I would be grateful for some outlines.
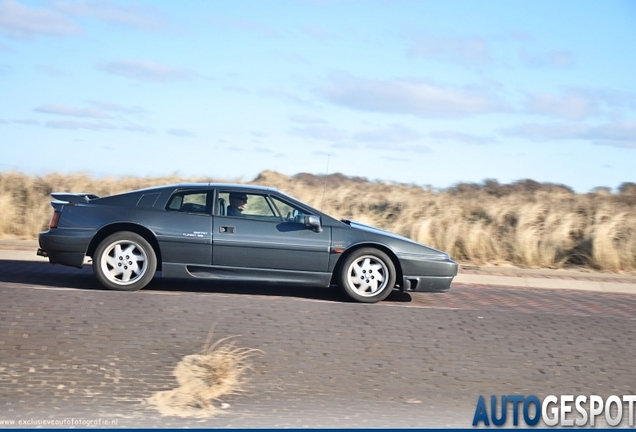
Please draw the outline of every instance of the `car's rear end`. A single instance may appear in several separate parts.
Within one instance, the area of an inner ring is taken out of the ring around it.
[[[82,209],[92,200],[100,198],[94,194],[80,193],[53,193],[52,195],[55,200],[51,202],[54,211],[51,218],[48,230],[39,234],[39,248],[36,254],[49,258],[50,263],[59,264],[81,268],[84,261],[85,254],[95,231],[94,227],[86,226],[86,220],[82,216]]]

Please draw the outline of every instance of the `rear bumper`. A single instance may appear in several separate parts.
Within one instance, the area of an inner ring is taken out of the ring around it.
[[[81,268],[84,261],[85,254],[92,238],[93,231],[61,229],[51,229],[39,234],[39,243],[40,247],[37,252],[37,255],[47,257],[51,263],[64,265]]]

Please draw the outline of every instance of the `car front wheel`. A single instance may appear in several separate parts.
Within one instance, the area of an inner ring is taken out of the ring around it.
[[[136,291],[146,286],[153,279],[157,266],[157,260],[153,248],[142,236],[132,232],[118,232],[107,237],[98,246],[95,253],[93,263],[93,270],[100,283],[108,289],[126,291]]]
[[[380,301],[386,298],[393,290],[396,280],[396,274],[395,267],[391,259],[383,252],[379,250],[371,248],[362,248],[351,253],[345,260],[340,268],[339,281],[339,285],[350,298],[356,301],[368,303],[372,303]]]

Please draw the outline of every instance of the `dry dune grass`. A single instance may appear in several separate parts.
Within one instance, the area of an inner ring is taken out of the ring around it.
[[[615,195],[605,187],[586,194],[577,194],[564,185],[543,184],[528,180],[505,185],[489,179],[480,184],[463,183],[442,191],[411,185],[372,181],[335,174],[324,177],[304,173],[291,177],[265,170],[251,183],[272,186],[332,215],[374,225],[448,252],[456,260],[477,264],[492,263],[499,264],[508,263],[522,266],[560,268],[569,265],[578,265],[600,270],[616,272],[636,270],[636,183],[624,183]],[[142,178],[98,179],[83,175],[51,175],[36,177],[10,172],[0,174],[0,203],[3,209],[0,225],[0,235],[33,238],[47,225],[51,212],[49,204],[51,191],[91,192],[104,195],[155,185],[185,181],[224,181],[211,178]]]
[[[178,183],[186,180],[175,175],[171,176],[150,178],[125,177],[119,178],[98,178],[89,176],[85,174],[59,174],[55,173],[36,177],[17,172],[5,172],[0,174],[0,203],[2,210],[0,222],[0,237],[16,237],[28,239],[36,238],[38,233],[47,227],[51,215],[50,192],[89,192],[102,196],[106,196],[131,190],[164,184]],[[222,180],[206,177],[186,179],[189,181],[213,182]]]
[[[164,416],[172,416],[202,418],[214,415],[219,412],[215,403],[223,396],[244,392],[245,374],[251,367],[248,360],[260,350],[236,347],[235,341],[229,341],[229,337],[218,341],[213,345],[204,347],[201,353],[186,356],[178,363],[173,372],[179,386],[171,390],[158,392],[148,399],[149,405],[155,408]]]
[[[328,176],[326,186],[324,177],[300,174],[292,178],[266,170],[254,182],[273,186],[291,194],[332,215],[371,224],[389,230],[450,253],[455,260],[478,264],[493,263],[498,264],[509,263],[522,266],[557,268],[574,265],[615,272],[636,270],[636,183],[621,184],[620,193],[614,194],[602,188],[589,194],[577,194],[564,185],[542,184],[529,180],[502,186],[492,179],[479,184],[460,184],[442,191],[410,185],[367,181],[335,174]]]

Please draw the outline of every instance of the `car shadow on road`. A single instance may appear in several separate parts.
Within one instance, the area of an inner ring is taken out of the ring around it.
[[[149,285],[142,290],[146,292],[188,292],[215,293],[245,295],[258,295],[272,297],[289,297],[336,302],[350,302],[347,296],[337,287],[300,287],[281,284],[267,283],[222,282],[209,280],[195,279],[182,279],[162,278],[158,272]],[[47,262],[35,261],[0,260],[0,283],[34,285],[56,288],[68,288],[86,290],[105,290],[95,277],[90,264],[80,269],[57,265],[53,265]],[[396,290],[383,302],[397,302],[402,303],[413,301],[409,293],[403,293]]]

